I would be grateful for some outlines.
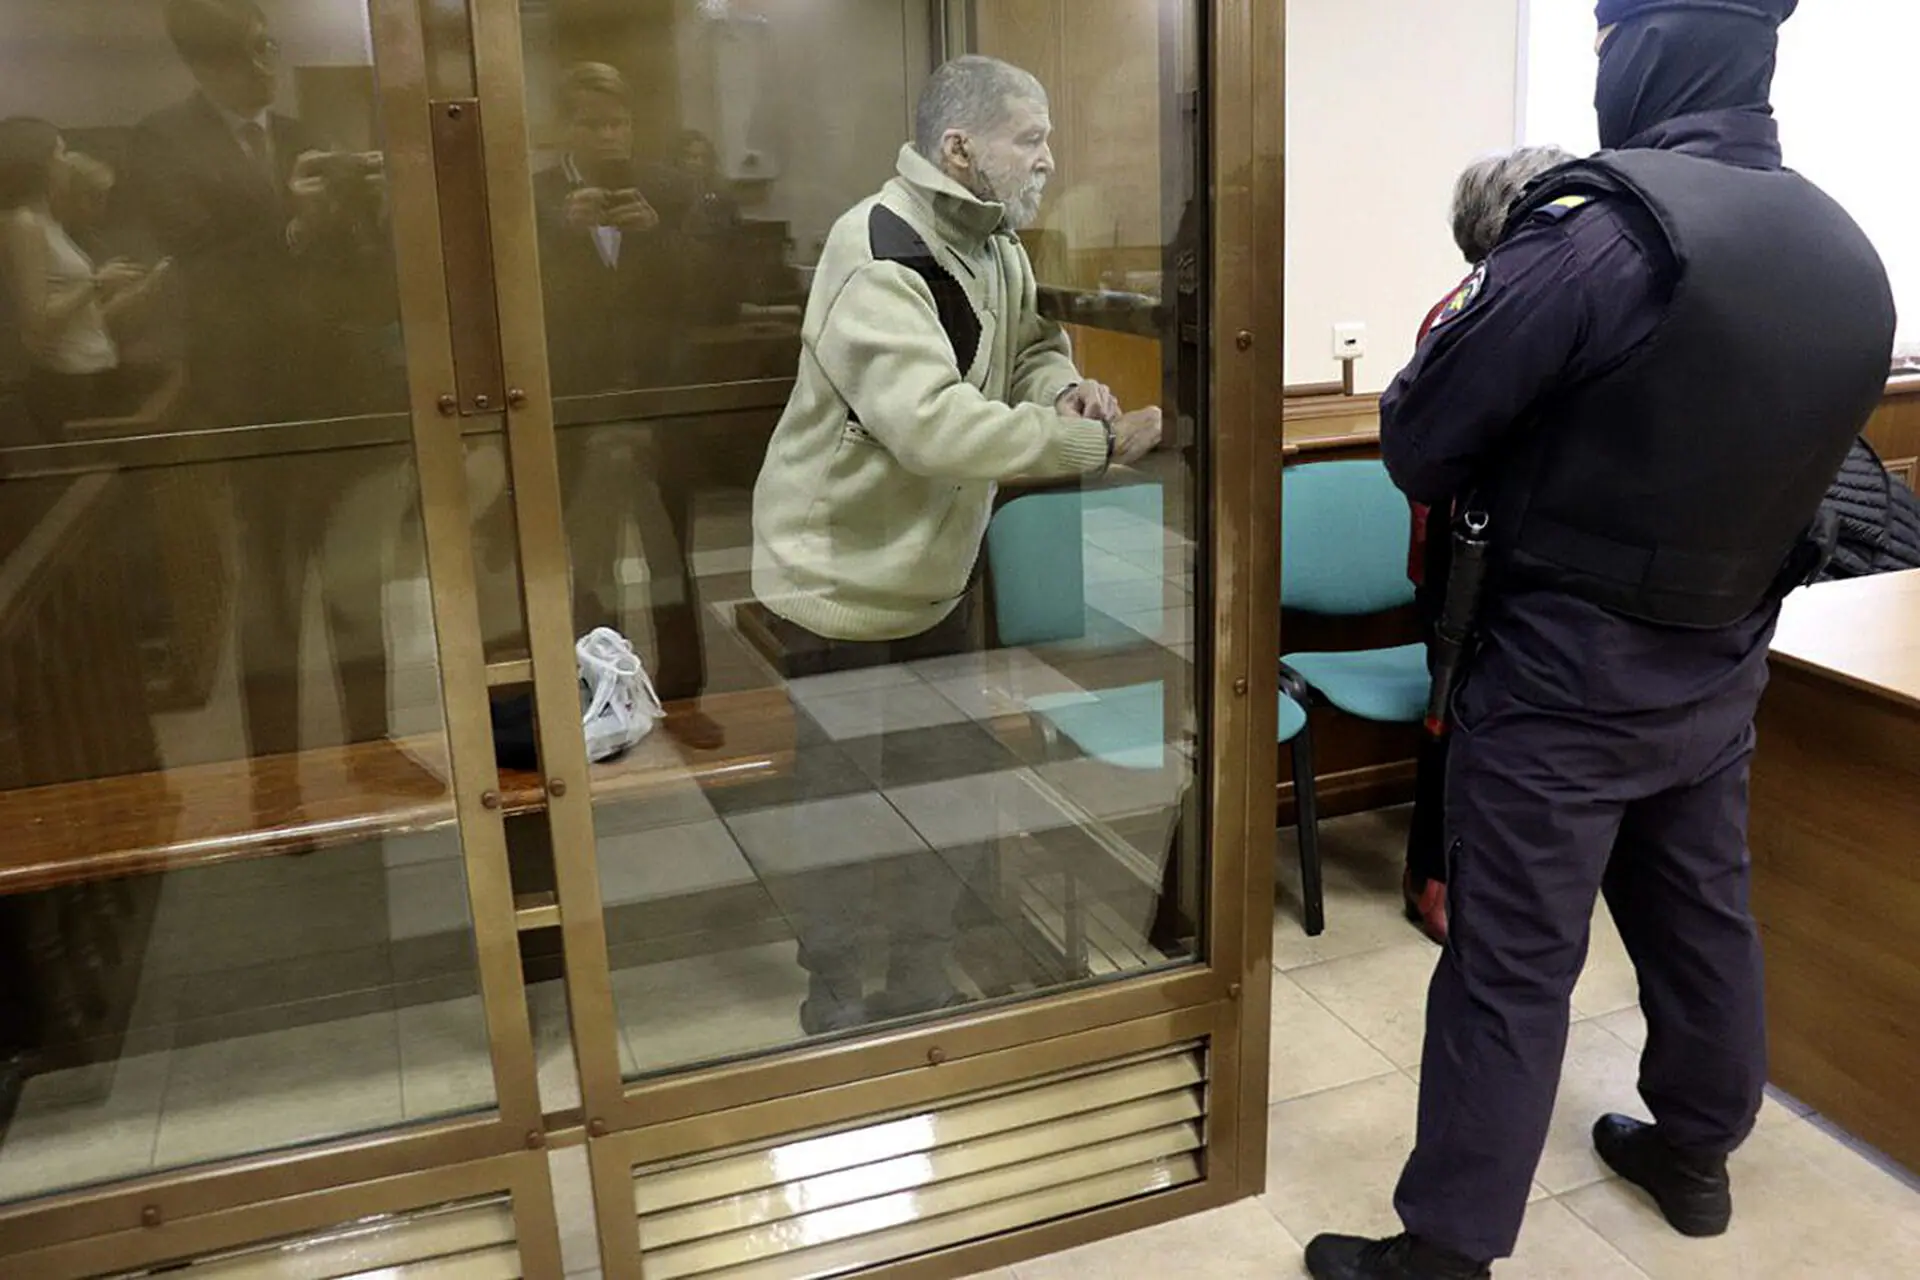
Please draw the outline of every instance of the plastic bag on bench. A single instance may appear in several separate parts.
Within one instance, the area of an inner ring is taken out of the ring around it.
[[[582,725],[589,761],[600,762],[617,756],[646,738],[664,717],[664,710],[651,680],[630,642],[616,630],[602,627],[577,640],[576,649],[582,712]],[[497,761],[502,768],[532,770],[539,766],[530,693],[493,700],[491,711]]]
[[[584,705],[583,728],[589,761],[597,762],[617,756],[643,740],[664,717],[664,709],[647,671],[628,640],[612,628],[598,627],[575,644]]]

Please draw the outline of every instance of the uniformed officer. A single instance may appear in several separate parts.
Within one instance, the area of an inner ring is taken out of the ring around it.
[[[1748,906],[1747,787],[1755,711],[1780,598],[1818,565],[1818,503],[1881,393],[1890,365],[1895,312],[1885,270],[1854,221],[1808,181],[1784,169],[1769,97],[1779,28],[1798,0],[1602,0],[1597,106],[1604,152],[1547,174],[1523,195],[1504,242],[1454,300],[1382,401],[1383,453],[1396,482],[1416,501],[1470,493],[1490,516],[1496,575],[1467,679],[1456,696],[1446,804],[1451,932],[1430,987],[1417,1141],[1395,1196],[1406,1234],[1382,1242],[1323,1235],[1307,1248],[1308,1270],[1321,1280],[1481,1277],[1513,1250],[1550,1120],[1595,898],[1603,891],[1636,968],[1648,1030],[1639,1086],[1654,1123],[1604,1116],[1593,1130],[1599,1154],[1689,1236],[1724,1232],[1732,1211],[1725,1159],[1752,1130],[1766,1077],[1760,947]]]

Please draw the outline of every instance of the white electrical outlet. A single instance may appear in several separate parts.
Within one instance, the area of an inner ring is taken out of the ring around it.
[[[1363,322],[1344,322],[1334,324],[1332,334],[1332,353],[1335,360],[1352,360],[1364,357],[1366,349],[1367,325]]]

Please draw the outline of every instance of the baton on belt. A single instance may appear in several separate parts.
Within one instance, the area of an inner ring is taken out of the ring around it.
[[[1489,516],[1483,511],[1467,510],[1452,531],[1453,550],[1443,602],[1432,643],[1433,663],[1431,687],[1424,724],[1427,733],[1436,740],[1445,736],[1450,701],[1477,622],[1487,573]]]

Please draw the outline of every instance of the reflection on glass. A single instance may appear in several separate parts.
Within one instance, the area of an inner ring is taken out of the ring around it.
[[[260,7],[235,0],[170,0],[165,7],[166,36],[193,85],[180,100],[145,115],[127,139],[127,206],[149,231],[157,248],[179,265],[183,283],[189,420],[204,427],[337,415],[405,405],[392,328],[397,321],[385,224],[383,158],[367,135],[372,81],[364,62],[364,31],[329,34],[359,38],[357,75],[337,76],[335,67],[297,68],[293,83],[328,107],[340,104],[344,79],[360,91],[357,108],[332,112],[341,132],[360,135],[352,141],[328,139],[323,123],[280,109],[286,55]]]
[[[49,0],[9,6],[0,26],[0,280],[0,452],[0,831],[0,1201],[493,1106],[494,1092],[452,802],[417,483],[402,415],[407,403],[365,5],[225,0]],[[357,424],[352,448],[335,419],[381,413],[395,421]]]
[[[533,122],[548,320],[577,626],[620,629],[654,677],[668,712],[662,728],[593,770],[596,830],[625,1074],[631,1077],[1194,959],[1204,910],[1194,667],[1195,454],[1163,436],[1162,409],[1197,417],[1199,363],[1173,359],[1174,319],[1157,297],[1175,215],[1200,187],[1168,178],[1162,155],[1193,155],[1194,116],[1156,106],[1184,50],[1163,48],[1161,1],[1061,4],[1058,25],[978,15],[1011,62],[973,61],[931,72],[926,4],[736,2],[685,12],[670,41],[638,18],[528,5],[528,79],[551,106]],[[795,383],[783,409],[690,413],[684,387],[770,376]],[[1028,253],[1069,213],[1125,204],[1119,225],[1073,235],[1071,272],[1036,271]],[[1182,297],[1192,344],[1203,344],[1197,257]],[[1124,140],[1100,122],[1100,103],[1134,94]],[[685,271],[704,240],[731,269]]]
[[[681,130],[650,158],[637,152],[634,90],[617,67],[584,60],[564,67],[555,92],[553,156],[533,177],[548,325],[551,376],[557,395],[569,397],[728,377],[711,364],[717,348],[723,351],[747,301],[742,256],[750,244],[731,185],[719,172],[712,142],[698,130]]]

